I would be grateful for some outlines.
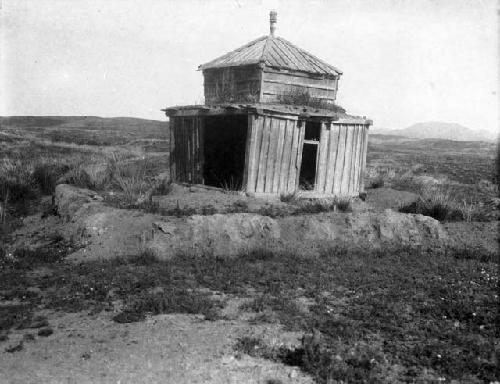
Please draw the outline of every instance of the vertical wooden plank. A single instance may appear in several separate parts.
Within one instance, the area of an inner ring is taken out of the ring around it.
[[[301,140],[301,134],[304,130],[305,125],[305,121],[301,121],[303,122],[298,122],[293,132],[292,140],[291,157],[289,175],[287,191],[288,193],[292,193],[297,190],[297,186],[299,182],[299,176],[301,164],[302,156],[302,146],[300,146]]]
[[[201,133],[202,119],[201,117],[197,117],[197,127],[196,131],[197,147],[197,183],[202,184],[203,182],[202,168],[201,165],[202,160],[201,158],[202,144],[200,140],[201,138]]]
[[[345,125],[338,125],[339,129],[337,156],[336,157],[334,176],[333,193],[336,195],[340,195],[341,191],[342,177],[343,170],[345,157],[345,149],[346,139],[347,133]]]
[[[185,153],[184,151],[185,157],[184,165],[185,169],[185,181],[189,183],[189,177],[190,171],[189,167],[190,161],[190,153],[189,136],[190,126],[189,128],[190,121],[189,117],[186,117],[182,120],[184,120],[183,128],[185,147]]]
[[[293,192],[298,191],[299,187],[300,179],[300,168],[302,163],[303,147],[304,143],[305,127],[305,121],[301,126],[298,132],[298,141],[297,156],[295,178],[295,185],[292,191],[290,192]]]
[[[187,133],[187,118],[183,117],[182,120],[182,130],[183,144],[181,158],[182,156],[183,174],[183,180],[184,182],[188,182],[188,160],[189,156],[188,154]]]
[[[318,146],[318,150],[316,168],[316,174],[315,191],[320,192],[324,192],[325,188],[326,175],[327,169],[328,150],[329,136],[330,132],[327,128],[326,124],[322,121],[321,126],[320,137],[320,141]]]
[[[192,134],[191,132],[192,142],[192,162],[191,166],[192,174],[191,180],[192,183],[196,183],[197,176],[196,171],[197,159],[197,155],[196,134],[196,123],[197,117],[195,116],[191,118],[192,122],[191,126]]]
[[[252,133],[253,129],[252,130],[253,125],[254,117],[253,115],[248,115],[247,122],[247,129],[245,147],[245,153],[244,170],[242,187],[245,191],[249,192],[253,192],[253,190],[249,190],[249,182],[248,184],[250,170],[249,168],[251,164],[251,152],[255,142],[254,137]]]
[[[258,193],[263,193],[265,190],[266,169],[268,152],[269,148],[270,136],[271,131],[270,128],[270,120],[269,116],[263,116],[262,139],[260,149],[259,159],[258,166],[258,173],[256,191]]]
[[[200,159],[200,181],[203,185],[204,183],[204,174],[205,168],[204,170],[205,159],[204,155],[205,151],[205,144],[204,140],[205,136],[205,119],[204,117],[200,117],[199,124],[200,122],[199,129],[199,139],[200,147],[199,151]]]
[[[179,139],[178,142],[177,154],[178,154],[177,160],[178,174],[178,180],[183,182],[184,181],[183,177],[184,177],[183,171],[184,155],[183,128],[183,118],[179,116],[178,120],[177,131]]]
[[[292,120],[286,120],[284,132],[284,136],[283,151],[282,162],[280,170],[280,178],[279,193],[286,193],[288,189],[289,172],[291,160],[291,153],[293,137],[293,133],[296,128],[296,121]]]
[[[370,126],[367,125],[363,126],[363,133],[364,141],[362,151],[363,151],[362,156],[361,168],[360,175],[361,180],[360,183],[360,192],[364,192],[365,190],[365,170],[366,166],[367,148],[369,137],[369,127]]]
[[[339,126],[335,124],[331,124],[330,129],[328,151],[328,156],[326,178],[325,189],[325,193],[333,193],[334,178],[335,170],[335,165],[338,151],[339,135]]]
[[[171,181],[175,181],[176,179],[175,160],[175,119],[174,117],[170,117],[169,122],[169,176]]]
[[[352,125],[346,125],[346,141],[344,159],[344,165],[342,174],[341,191],[341,195],[347,195],[349,191],[348,189],[350,176],[351,160],[352,151],[353,133]]]
[[[273,193],[279,193],[280,185],[281,168],[282,164],[283,154],[283,148],[285,136],[286,120],[282,119],[277,119],[278,125],[274,128],[277,130],[278,138],[276,152],[276,157],[274,167],[274,172],[272,190]]]
[[[357,161],[358,153],[359,129],[359,125],[357,124],[353,127],[354,131],[353,144],[353,149],[351,157],[352,161],[351,162],[351,174],[349,186],[349,192],[352,196],[356,193],[356,189],[357,189],[355,185],[356,179]]]
[[[273,193],[273,182],[275,166],[277,146],[279,130],[279,119],[272,117],[270,119],[270,132],[269,147],[267,159],[266,170],[265,184],[264,191],[267,193]]]
[[[356,165],[355,169],[356,169],[355,175],[354,192],[359,195],[359,185],[360,177],[361,159],[363,140],[363,126],[359,124],[358,129],[358,139],[356,149]]]
[[[349,179],[348,192],[350,195],[354,194],[354,183],[356,163],[357,150],[358,130],[359,132],[358,126],[357,124],[352,126],[353,136],[352,145],[352,149],[350,161],[350,175]]]
[[[193,134],[194,126],[193,128],[194,119],[193,117],[189,117],[188,121],[189,121],[188,125],[189,129],[188,132],[188,136],[189,154],[190,160],[188,164],[189,182],[193,184],[193,167],[194,161],[193,156],[194,152],[193,147],[194,147],[193,138],[194,140]]]
[[[178,179],[179,181],[183,181],[183,174],[182,170],[183,170],[182,166],[183,162],[183,147],[182,126],[182,122],[183,122],[182,118],[178,118],[177,121],[178,119],[176,130],[179,139],[177,141],[177,171]]]
[[[363,190],[361,189],[363,181],[362,182],[363,176],[362,172],[363,160],[363,151],[365,143],[365,136],[364,134],[365,130],[365,126],[361,125],[360,128],[360,141],[359,152],[358,161],[357,184],[358,192],[360,192]]]
[[[252,159],[250,167],[251,173],[251,177],[249,177],[249,183],[251,183],[251,191],[256,192],[257,190],[257,183],[259,172],[259,166],[260,154],[262,143],[264,123],[264,116],[256,116],[253,125],[255,133],[253,133],[255,140],[255,144],[254,149],[252,152]]]

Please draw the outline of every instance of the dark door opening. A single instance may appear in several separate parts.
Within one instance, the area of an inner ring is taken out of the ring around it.
[[[303,148],[302,156],[302,160],[299,177],[299,188],[303,190],[314,190],[315,185],[316,171],[316,167],[318,144],[304,143]]]
[[[245,160],[245,154],[247,131],[248,118],[244,115],[239,115],[235,116],[228,116],[206,117],[204,136],[204,184],[232,190],[239,190],[242,188]]]

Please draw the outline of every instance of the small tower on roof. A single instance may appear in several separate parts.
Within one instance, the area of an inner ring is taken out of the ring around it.
[[[313,99],[326,107],[335,103],[338,87],[338,81],[342,73],[339,69],[319,59],[315,56],[284,39],[276,36],[277,12],[270,11],[270,34],[259,38],[243,46],[198,67],[203,71],[205,101],[207,105],[232,102],[271,103],[276,102],[287,103],[288,99],[292,105],[294,100]]]

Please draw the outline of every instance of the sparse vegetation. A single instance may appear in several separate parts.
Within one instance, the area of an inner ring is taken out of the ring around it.
[[[468,203],[465,199],[460,203],[454,198],[453,191],[447,186],[438,185],[436,186],[420,187],[421,193],[419,199],[415,202],[409,205],[401,207],[399,211],[405,213],[415,213],[429,216],[441,221],[489,221],[484,208],[478,203]]]
[[[311,374],[319,382],[348,377],[350,382],[385,381],[385,377],[393,377],[395,381],[425,381],[444,376],[447,380],[469,378],[488,382],[495,380],[499,335],[495,326],[498,278],[498,257],[476,250],[456,251],[439,254],[422,253],[417,250],[399,249],[363,253],[330,248],[319,257],[306,257],[291,253],[274,253],[268,250],[257,250],[233,259],[218,258],[185,254],[163,262],[149,254],[127,259],[91,262],[78,265],[54,263],[48,257],[41,260],[51,273],[42,277],[27,272],[33,265],[22,269],[5,266],[0,272],[0,290],[3,296],[18,300],[23,306],[9,308],[2,316],[4,330],[17,326],[27,318],[35,316],[33,304],[66,311],[90,310],[94,312],[113,308],[118,298],[123,301],[122,313],[114,318],[118,322],[140,321],[147,314],[180,312],[204,314],[207,319],[215,319],[222,302],[213,298],[211,292],[248,296],[252,287],[251,301],[243,309],[258,313],[255,321],[277,321],[289,328],[302,331],[306,334],[301,345],[292,348],[278,345],[269,346],[263,341],[242,340],[238,348],[242,351],[294,365]],[[301,297],[309,298],[309,307],[299,307],[297,300]],[[29,285],[39,287],[40,291],[28,295],[26,289]],[[265,313],[275,313],[277,316],[261,316]]]
[[[295,193],[282,193],[280,196],[280,202],[291,203],[297,200],[297,194]]]
[[[338,105],[328,102],[323,99],[311,96],[308,90],[303,88],[293,87],[289,91],[281,94],[278,98],[278,102],[282,104],[303,106],[307,106],[315,108],[331,110],[331,111],[341,113],[345,113],[345,109]]]

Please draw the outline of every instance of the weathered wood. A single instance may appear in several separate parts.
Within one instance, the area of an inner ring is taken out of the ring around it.
[[[259,193],[265,192],[266,169],[268,152],[269,148],[270,138],[270,118],[266,116],[265,118],[264,116],[262,141],[260,149],[260,153],[258,167],[258,174],[256,192]]]
[[[251,192],[254,190],[250,190],[251,187],[248,182],[250,170],[251,158],[251,152],[254,141],[254,138],[252,134],[253,120],[254,119],[253,115],[249,115],[247,121],[247,130],[246,137],[245,154],[244,169],[242,186],[244,190]]]
[[[357,187],[356,186],[356,175],[358,167],[357,166],[357,159],[359,151],[358,152],[359,132],[359,125],[357,125],[353,128],[354,130],[353,147],[353,151],[351,157],[351,173],[349,187],[349,193],[352,195],[356,194]]]
[[[362,154],[363,138],[363,126],[359,126],[358,129],[358,140],[357,144],[356,161],[355,185],[355,190],[353,191],[357,194],[359,194],[360,189],[359,188],[360,174]]]
[[[254,136],[255,134],[255,146],[252,158],[252,179],[251,179],[253,191],[256,191],[259,174],[259,170],[260,152],[261,149],[264,130],[264,117],[260,116],[256,116],[254,124],[255,131]]]
[[[363,165],[364,151],[366,138],[365,137],[365,133],[366,129],[365,126],[361,126],[360,135],[361,142],[360,147],[359,161],[358,180],[357,182],[358,186],[358,191],[362,193],[363,181]]]
[[[264,83],[275,84],[285,84],[291,86],[303,87],[308,88],[312,88],[325,91],[335,91],[336,89],[335,87],[327,86],[323,83],[318,83],[321,85],[310,83],[309,81],[305,82],[301,82],[292,80],[286,81],[270,79],[264,79]]]
[[[265,188],[265,193],[270,193],[273,191],[275,163],[277,155],[277,151],[279,130],[279,120],[275,118],[270,118],[270,140],[268,154],[266,169]]]
[[[329,135],[328,155],[326,177],[325,190],[324,188],[325,193],[333,193],[333,189],[335,172],[335,166],[337,155],[338,150],[338,146],[339,126],[331,123]]]
[[[183,157],[185,156],[184,154],[185,148],[184,150],[183,127],[183,118],[178,118],[177,131],[179,139],[178,142],[178,153],[179,155],[177,160],[178,172],[178,180],[181,181],[185,181],[184,176],[184,169],[183,167],[184,161]]]
[[[318,147],[317,161],[316,166],[316,181],[315,190],[318,192],[324,192],[325,188],[326,177],[327,169],[328,147],[329,137],[330,132],[328,131],[325,123],[321,123],[320,140]]]
[[[302,160],[302,153],[304,136],[305,126],[305,121],[302,121],[300,125],[298,123],[295,129],[293,135],[293,141],[292,145],[291,158],[290,171],[288,185],[288,192],[291,193],[298,189],[300,172]]]
[[[369,132],[368,127],[366,124],[364,127],[364,137],[363,154],[361,170],[361,173],[360,192],[364,192],[365,190],[365,170],[366,164],[367,148],[369,136]]]
[[[272,190],[273,193],[278,193],[280,186],[281,168],[283,156],[283,147],[285,135],[286,124],[286,120],[280,119],[276,119],[279,125],[275,128],[278,132],[278,139],[276,151],[276,157],[274,167],[274,172]]]
[[[171,181],[175,181],[176,177],[175,160],[175,153],[176,149],[175,142],[176,142],[175,135],[175,118],[171,118],[169,122],[169,135],[170,139],[169,146],[169,165],[170,179]]]
[[[187,134],[188,132],[188,155],[189,153],[188,162],[188,178],[189,182],[193,183],[193,172],[194,159],[193,156],[194,152],[193,148],[194,146],[193,127],[194,119],[192,118],[188,120],[187,128],[188,128]]]
[[[342,178],[341,187],[341,194],[344,195],[348,194],[349,190],[349,186],[351,166],[352,143],[353,143],[353,126],[347,126],[346,140],[345,155],[344,153],[345,158]]]
[[[199,149],[200,161],[200,181],[203,185],[204,181],[205,161],[205,144],[204,140],[205,136],[205,119],[201,118],[200,117],[199,123],[200,121],[199,132],[199,141],[200,145]]]
[[[293,133],[296,128],[296,121],[292,120],[286,120],[286,123],[284,133],[283,153],[282,158],[282,162],[280,170],[280,184],[279,189],[280,193],[286,193],[288,190],[289,173],[290,169],[291,157],[291,153],[293,141]]]
[[[346,143],[347,131],[346,126],[342,124],[343,125],[338,125],[339,129],[338,147],[335,165],[334,180],[333,193],[337,195],[341,194],[341,189],[343,169],[345,160],[345,147]]]
[[[295,177],[295,187],[293,191],[295,191],[299,189],[300,176],[300,169],[302,162],[303,148],[304,144],[305,130],[305,123],[300,126],[300,129],[298,133],[298,138],[299,142],[298,143],[296,168]]]
[[[358,165],[357,160],[359,152],[359,143],[360,129],[359,125],[355,125],[355,134],[353,143],[352,164],[352,172],[350,184],[350,192],[351,194],[355,194],[358,192],[358,188],[356,184],[356,180],[357,180],[356,174],[358,171],[359,166]]]

